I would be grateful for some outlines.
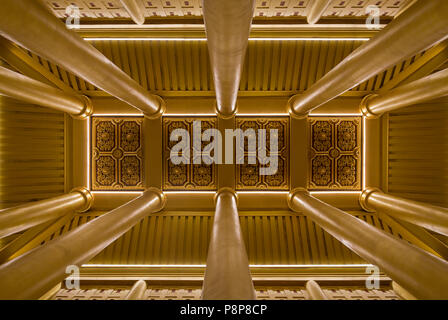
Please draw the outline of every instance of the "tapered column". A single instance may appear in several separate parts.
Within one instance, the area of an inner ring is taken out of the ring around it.
[[[351,215],[329,205],[313,197],[304,189],[296,189],[289,194],[289,204],[291,209],[297,212],[301,212],[310,218],[321,227],[366,261],[381,268],[387,275],[415,296],[422,299],[448,299],[448,262],[426,252],[375,227]]]
[[[370,212],[379,211],[399,219],[425,228],[444,235],[448,237],[448,209],[399,197],[384,193],[380,190],[375,188],[367,188],[362,193],[360,197],[360,204],[363,209]]]
[[[216,207],[212,232],[208,250],[207,263],[203,285],[202,298],[206,300],[242,300],[255,299],[256,297],[250,272],[248,259],[239,220],[236,194],[229,188],[223,188],[218,191],[215,199]]]
[[[392,282],[392,288],[397,295],[404,300],[418,300],[413,295],[408,292],[396,282]]]
[[[78,188],[67,194],[48,199],[27,203],[16,207],[0,210],[0,239],[9,235],[25,230],[29,228],[60,217],[73,211],[83,212],[89,209],[93,201],[93,196],[86,188]]]
[[[46,84],[25,76],[21,74],[0,66],[0,94],[8,96],[19,100],[65,112],[76,118],[84,119],[92,114],[92,105],[90,101],[87,97],[70,94]]]
[[[218,115],[224,118],[230,117],[236,113],[236,103],[241,73],[245,56],[253,14],[255,1],[253,0],[202,0],[203,13],[206,31],[208,47],[216,94]]]
[[[363,100],[360,107],[361,110],[364,115],[372,118],[380,116],[384,113],[408,106],[418,104],[430,100],[442,97],[448,95],[448,69],[438,72],[426,77],[396,88],[384,94],[378,95],[374,94],[366,96]]]
[[[358,48],[339,64],[313,85],[302,95],[295,95],[289,100],[288,105],[290,114],[298,118],[305,117],[310,111],[331,100],[366,80],[392,66],[406,58],[411,56],[448,37],[448,0],[434,0],[432,1],[418,1],[399,17],[391,22],[381,31],[369,41]]]
[[[164,108],[164,103],[161,98],[148,92],[90,44],[77,35],[74,31],[70,30],[39,1],[19,0],[2,0],[0,14],[0,35],[1,35],[46,59],[51,61],[114,96],[141,110],[148,117],[156,117],[162,115]]]
[[[307,15],[307,21],[309,24],[313,24],[317,23],[323,14],[330,4],[332,0],[315,0],[311,2],[311,6]]]
[[[162,210],[165,203],[165,195],[156,189],[150,188],[139,197],[122,206],[107,213],[59,237],[52,241],[0,266],[0,300],[7,299],[37,299],[48,290],[67,276],[66,271],[67,266],[74,265],[79,266],[87,262],[130,229],[143,218],[152,213]]]
[[[144,10],[145,9],[142,0],[120,0],[120,1],[133,20],[136,24],[140,25],[144,24],[145,21]]]
[[[311,281],[307,281],[306,285],[306,289],[308,293],[310,296],[311,300],[329,300],[327,296],[323,291],[319,285],[313,280],[309,280]]]
[[[142,300],[144,296],[144,294],[147,288],[147,285],[145,281],[143,280],[138,280],[133,286],[128,294],[125,299],[128,300]]]

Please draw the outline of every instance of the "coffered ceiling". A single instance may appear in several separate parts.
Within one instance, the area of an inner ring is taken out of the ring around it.
[[[78,6],[81,14],[81,18],[100,19],[124,19],[129,18],[129,15],[123,7],[119,0],[46,0],[47,5],[57,16],[62,18],[68,16],[65,11],[66,7],[71,4]],[[370,5],[377,5],[381,10],[381,15],[385,17],[393,17],[409,4],[413,0],[333,0],[328,9],[324,12],[323,17],[329,17],[348,18],[360,16],[366,16],[366,7]],[[201,17],[202,13],[201,0],[140,0],[144,3],[145,17],[190,17],[192,16]],[[254,15],[256,17],[302,17],[306,16],[309,10],[312,0],[257,0]]]

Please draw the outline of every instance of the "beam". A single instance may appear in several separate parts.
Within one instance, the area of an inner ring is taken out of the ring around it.
[[[152,213],[162,210],[165,204],[165,198],[162,192],[151,188],[146,190],[142,196],[89,222],[30,252],[25,255],[10,261],[0,266],[0,299],[37,299],[66,277],[66,267],[72,265],[79,266],[87,262],[130,229],[143,218]]]
[[[91,115],[93,111],[92,105],[89,98],[75,94],[66,93],[61,90],[18,73],[6,68],[0,66],[0,95],[5,95],[15,99],[27,102],[33,104],[54,109],[55,110],[65,112],[78,119],[84,119]]]
[[[313,24],[317,23],[331,3],[333,1],[331,0],[313,0],[311,6],[307,15],[307,20],[308,24]]]
[[[415,54],[448,37],[448,25],[446,21],[448,17],[448,0],[435,0],[433,1],[419,1],[410,8],[398,18],[389,23],[385,28],[369,41],[358,48],[339,64],[313,85],[302,95],[295,95],[288,101],[288,108],[291,115],[298,118],[306,117],[310,111],[331,100],[406,58]]]
[[[448,236],[448,209],[424,203],[398,197],[384,193],[380,190],[375,188],[366,188],[360,196],[360,204],[363,209],[369,212],[374,212],[376,211],[383,212],[391,216],[425,228],[446,236]]]
[[[92,204],[93,200],[92,194],[86,188],[78,188],[67,194],[47,199],[27,203],[16,207],[0,210],[0,238],[28,229],[32,227],[55,219],[65,215],[73,211],[83,212],[88,210]]]
[[[229,188],[221,188],[216,195],[216,208],[212,231],[209,246],[207,260],[207,265],[204,278],[202,298],[206,300],[255,300],[256,296],[250,272],[248,259],[239,220],[236,194]]]
[[[237,107],[237,98],[241,74],[242,70],[249,37],[251,23],[253,16],[255,0],[228,0],[224,1],[220,0],[203,0],[203,13],[207,38],[207,43],[208,47],[216,94],[216,107],[218,115],[224,118],[230,118],[236,113]]]
[[[145,21],[145,17],[144,13],[145,9],[141,0],[120,0],[121,3],[132,19],[135,23],[139,25],[143,25]]]
[[[418,104],[435,99],[448,95],[448,69],[436,73],[415,81],[396,88],[384,94],[370,94],[363,99],[360,105],[360,109],[364,116],[371,118],[375,118],[380,116],[385,113],[409,106]]]
[[[90,44],[81,38],[74,32],[70,30],[39,1],[15,0],[3,0],[0,15],[0,35],[14,42],[46,59],[51,61],[107,92],[119,99],[142,111],[148,117],[159,117],[164,112],[164,101],[159,97],[148,92]]]
[[[311,196],[306,189],[295,189],[289,195],[289,204],[291,209],[296,212],[301,212],[310,218],[317,224],[358,255],[369,263],[377,266],[387,274],[390,278],[398,283],[415,296],[422,299],[448,299],[448,279],[446,275],[448,271],[448,262],[389,234],[351,215],[333,207]]]

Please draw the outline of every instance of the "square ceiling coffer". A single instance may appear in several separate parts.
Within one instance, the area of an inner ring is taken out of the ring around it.
[[[101,117],[93,116],[91,119],[91,189],[95,191],[136,191],[143,190],[143,154],[142,150],[143,140],[142,129],[143,117]]]
[[[308,189],[313,190],[351,190],[356,191],[361,190],[362,182],[362,117],[308,117],[309,146],[308,151],[309,160]]]

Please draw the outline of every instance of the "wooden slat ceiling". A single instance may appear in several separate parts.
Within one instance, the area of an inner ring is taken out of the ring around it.
[[[89,262],[95,264],[167,264],[172,265],[205,264],[207,255],[208,244],[213,223],[213,212],[166,212],[151,215],[145,218],[129,231],[110,245]],[[253,265],[291,264],[356,264],[365,263],[362,259],[305,216],[281,211],[279,212],[240,212],[240,222],[249,258],[249,262]],[[378,218],[375,214],[363,212],[352,212],[355,216],[374,226],[398,237],[410,241],[399,229]],[[47,242],[99,216],[102,212],[90,212],[81,214],[77,214],[57,232],[48,237],[43,243]]]
[[[106,19],[118,19],[129,18],[129,15],[123,7],[119,0],[46,0],[48,6],[58,17],[63,18],[68,16],[65,11],[66,7],[71,4],[78,6],[80,10],[81,18]],[[385,17],[393,17],[412,0],[333,0],[328,8],[323,15],[325,17],[354,17],[366,15],[366,7],[370,5],[377,5],[381,10],[381,15]],[[194,16],[198,17],[202,16],[201,0],[140,0],[145,4],[145,17],[185,17]],[[257,0],[254,15],[256,17],[302,17],[306,16],[309,10],[312,0]]]
[[[181,41],[155,40],[147,41],[133,40],[127,41],[109,40],[91,41],[94,46],[147,90],[158,92],[162,95],[175,92],[179,93],[196,92],[201,95],[214,95],[214,85],[208,55],[207,45],[205,41]],[[364,42],[357,40],[322,41],[288,41],[267,40],[263,41],[251,41],[248,48],[240,85],[240,94],[250,93],[255,94],[265,91],[288,95],[306,90]],[[55,65],[29,52],[30,56],[67,85],[88,95],[99,95],[102,91],[85,81],[67,72]],[[424,53],[421,53],[375,76],[351,90],[360,94],[378,90],[410,65]]]

